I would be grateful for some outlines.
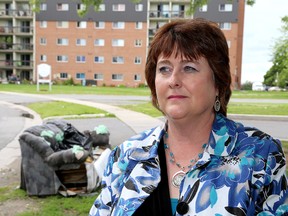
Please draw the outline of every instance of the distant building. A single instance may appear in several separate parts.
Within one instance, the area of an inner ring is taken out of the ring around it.
[[[0,16],[0,35],[5,37],[12,36],[12,49],[5,48],[0,50],[0,78],[4,79],[13,74],[18,75],[22,79],[36,79],[35,69],[38,64],[45,63],[52,66],[53,81],[63,82],[71,78],[77,83],[88,85],[99,85],[116,86],[120,85],[135,86],[146,83],[144,75],[144,70],[147,52],[150,42],[158,28],[173,19],[199,17],[207,18],[218,23],[226,36],[230,48],[231,70],[233,82],[232,89],[240,89],[244,16],[245,1],[212,0],[197,10],[193,16],[187,14],[191,0],[180,0],[164,1],[154,0],[142,1],[138,4],[134,4],[131,0],[109,0],[100,5],[100,9],[97,13],[91,8],[85,16],[81,17],[76,12],[84,7],[79,1],[65,0],[48,0],[40,4],[40,12],[33,16],[27,0],[6,0],[0,3],[0,10],[4,16]],[[9,32],[10,27],[15,31]],[[1,26],[5,31],[1,32]]]
[[[36,15],[36,64],[44,62],[52,66],[53,75],[53,79],[59,82],[70,78],[79,83],[101,85],[116,86],[120,85],[131,86],[137,86],[145,83],[144,73],[143,70],[145,63],[147,43],[147,2],[143,4],[135,4],[128,0],[121,1],[115,0],[104,1],[105,4],[100,5],[100,9],[97,13],[92,9],[83,17],[78,16],[77,11],[83,9],[83,5],[74,1],[49,0],[41,4],[41,12]]]
[[[2,82],[6,82],[13,77],[17,77],[21,80],[26,79],[28,80],[33,77],[34,67],[34,53],[33,55],[34,47],[34,18],[33,13],[29,4],[29,0],[6,0],[4,1],[0,1],[0,79]]]

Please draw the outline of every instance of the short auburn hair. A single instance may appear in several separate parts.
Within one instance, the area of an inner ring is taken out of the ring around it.
[[[158,103],[155,86],[156,67],[159,56],[162,55],[169,58],[174,51],[182,57],[192,60],[197,60],[201,57],[206,58],[211,69],[212,68],[215,85],[219,92],[219,98],[221,103],[221,107],[219,112],[226,116],[227,114],[227,107],[231,94],[231,79],[229,59],[229,51],[226,39],[223,33],[216,23],[203,19],[198,18],[196,19],[184,19],[171,21],[158,29],[150,45],[145,68],[145,77],[148,85],[151,91],[152,103],[158,110]]]

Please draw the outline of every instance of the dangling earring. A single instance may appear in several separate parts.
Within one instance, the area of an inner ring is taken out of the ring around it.
[[[219,96],[216,96],[216,99],[214,104],[214,108],[215,112],[218,112],[220,110],[221,106],[220,99],[219,101]]]

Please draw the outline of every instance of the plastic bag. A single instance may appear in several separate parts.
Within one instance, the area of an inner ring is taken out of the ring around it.
[[[73,148],[74,145],[78,145],[82,146],[85,150],[91,150],[92,146],[92,140],[90,135],[85,135],[79,131],[69,123],[67,123],[67,125],[64,129],[64,138],[62,142],[63,146],[64,145],[68,148]]]

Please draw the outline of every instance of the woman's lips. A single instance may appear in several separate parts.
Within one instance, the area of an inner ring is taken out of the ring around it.
[[[169,98],[167,99],[179,99],[188,98],[186,96],[180,95],[171,95],[167,97]]]

